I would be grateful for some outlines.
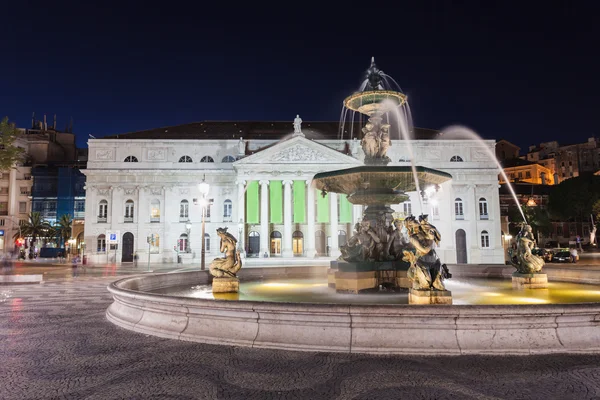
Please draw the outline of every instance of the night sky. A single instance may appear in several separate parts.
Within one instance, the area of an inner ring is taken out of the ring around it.
[[[380,68],[395,79],[408,96],[416,126],[438,130],[453,124],[464,124],[486,138],[510,140],[523,148],[541,141],[558,140],[561,144],[575,143],[600,134],[600,69],[598,8],[591,2],[539,2],[539,7],[510,2],[416,1],[406,5],[361,2],[363,8],[351,7],[349,2],[333,7],[326,3],[278,2],[278,7],[258,7],[256,3],[218,2],[194,2],[190,7],[176,6],[174,2],[104,2],[98,6],[80,2],[34,2],[21,0],[3,4],[0,75],[0,116],[7,116],[21,127],[29,127],[33,111],[39,119],[46,113],[50,122],[56,113],[61,130],[72,116],[79,146],[84,147],[89,133],[95,137],[204,120],[290,120],[298,113],[304,121],[339,121],[342,99],[357,89],[373,55]]]

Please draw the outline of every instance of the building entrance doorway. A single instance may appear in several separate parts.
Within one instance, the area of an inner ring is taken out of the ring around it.
[[[248,245],[248,249],[247,251],[248,257],[257,257],[259,256],[260,248],[260,235],[259,233],[255,231],[251,231],[250,233],[249,231]]]
[[[303,246],[303,233],[300,231],[295,231],[292,236],[293,242],[293,252],[294,256],[302,256],[304,251]]]
[[[455,234],[456,245],[456,249],[457,263],[462,264],[466,264],[467,262],[466,236],[466,232],[462,229],[458,229]]]
[[[281,240],[282,236],[280,232],[274,230],[271,234],[271,243],[270,250],[271,256],[280,256],[281,254]]]
[[[133,234],[127,231],[122,238],[122,262],[133,262],[134,238]]]

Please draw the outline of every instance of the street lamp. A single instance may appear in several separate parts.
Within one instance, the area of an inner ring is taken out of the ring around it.
[[[243,238],[242,234],[244,227],[244,223],[242,219],[240,218],[238,225],[238,252],[239,250],[240,254],[243,254],[244,249],[243,244]]]
[[[202,196],[200,200],[202,208],[202,221],[201,244],[202,244],[201,251],[201,270],[205,270],[205,222],[206,208],[208,203],[206,197],[208,194],[210,186],[203,177],[202,182],[198,186],[199,191]]]

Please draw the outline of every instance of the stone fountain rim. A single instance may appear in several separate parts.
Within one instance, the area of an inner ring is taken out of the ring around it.
[[[384,354],[450,355],[473,354],[503,355],[510,354],[521,355],[563,353],[600,353],[600,303],[500,305],[378,305],[268,302],[197,299],[140,292],[140,288],[150,289],[188,283],[191,277],[209,283],[209,275],[206,270],[133,276],[121,279],[110,284],[108,288],[115,299],[105,313],[109,321],[125,329],[166,338],[214,344],[286,350]],[[249,276],[268,272],[271,267],[251,270]],[[283,275],[292,274],[295,268],[282,268]],[[556,277],[564,277],[561,269]],[[600,271],[594,271],[594,281]]]
[[[313,180],[324,178],[363,172],[366,173],[383,173],[396,172],[413,173],[412,167],[408,166],[392,166],[364,165],[362,166],[352,167],[350,168],[318,173],[314,175]],[[417,173],[421,172],[430,173],[438,176],[445,177],[449,179],[453,178],[451,174],[446,172],[423,166],[414,166]]]

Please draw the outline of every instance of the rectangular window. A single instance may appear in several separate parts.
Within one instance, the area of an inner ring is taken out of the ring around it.
[[[439,218],[439,206],[437,205],[433,205],[431,209],[432,216],[435,218]]]
[[[5,224],[5,220],[4,219],[0,219],[0,226],[4,226]]]
[[[460,200],[459,202],[455,202],[455,214],[457,218],[462,217],[464,216],[463,209],[463,204]]]
[[[410,202],[404,202],[403,205],[403,209],[405,216],[409,216],[412,215],[412,206]]]
[[[531,178],[531,172],[530,171],[526,171],[526,178]]]
[[[19,213],[27,213],[27,202],[19,202]]]
[[[3,195],[8,194],[9,190],[8,191],[8,187],[0,187],[0,195]]]

